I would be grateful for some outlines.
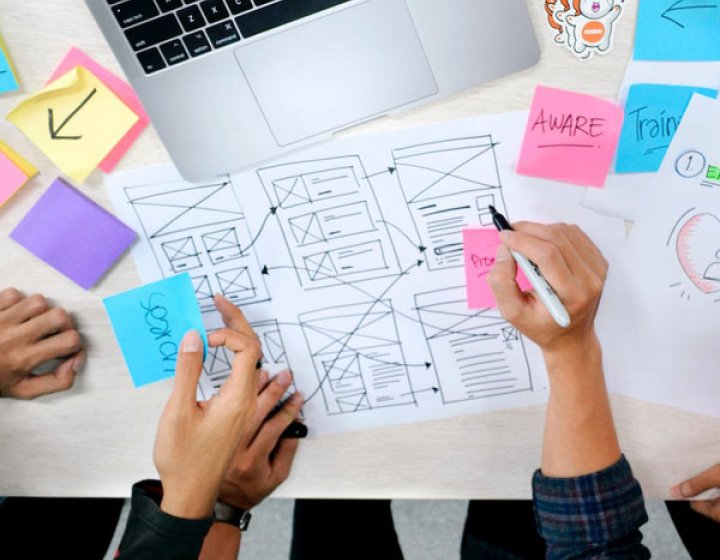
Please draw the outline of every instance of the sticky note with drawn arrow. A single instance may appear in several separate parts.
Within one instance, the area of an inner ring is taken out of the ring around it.
[[[83,182],[87,177],[138,121],[138,116],[131,110],[106,86],[97,77],[82,66],[77,66],[22,103],[8,115],[7,119],[21,130],[66,174],[78,182]]]
[[[718,29],[720,29],[720,0],[642,0],[639,6],[634,57],[637,60],[674,61],[720,61],[720,41],[718,41]]]

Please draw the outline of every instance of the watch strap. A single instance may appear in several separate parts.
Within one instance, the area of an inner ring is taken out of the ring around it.
[[[248,529],[252,516],[249,510],[234,507],[219,501],[215,503],[214,514],[214,520],[218,522],[226,523],[239,528],[243,533]]]

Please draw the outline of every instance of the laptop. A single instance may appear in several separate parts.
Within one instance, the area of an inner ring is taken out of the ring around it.
[[[85,0],[145,108],[175,164],[186,180],[197,181],[240,170],[333,136],[338,131],[472,87],[531,66],[539,60],[539,48],[524,0]]]

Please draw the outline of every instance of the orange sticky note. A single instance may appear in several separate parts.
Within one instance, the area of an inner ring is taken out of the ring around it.
[[[481,309],[496,308],[497,304],[493,293],[487,281],[487,276],[495,263],[496,255],[500,242],[498,231],[494,228],[465,228],[463,232],[463,245],[467,290],[468,308],[473,309]],[[533,289],[530,282],[519,268],[516,281],[521,290],[526,291]]]
[[[519,174],[555,180],[583,186],[603,187],[611,166],[618,144],[624,117],[623,110],[617,105],[598,97],[542,86],[537,86],[527,125],[517,170]]]
[[[98,166],[104,173],[110,173],[116,166],[148,124],[150,120],[133,88],[127,83],[96,62],[79,49],[73,47],[67,54],[56,69],[49,80],[50,83],[77,66],[82,66],[92,73],[135,113],[139,119]]]

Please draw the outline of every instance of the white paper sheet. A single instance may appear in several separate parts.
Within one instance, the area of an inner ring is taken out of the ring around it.
[[[720,416],[720,370],[718,364],[720,321],[720,184],[710,166],[720,166],[720,102],[695,94],[668,152],[647,205],[639,215],[626,247],[610,274],[600,310],[598,326],[604,349],[608,381],[611,391],[708,415]]]
[[[232,177],[201,185],[180,184],[174,170],[147,170],[113,175],[107,183],[118,215],[141,232],[142,239],[133,253],[144,282],[186,270],[194,277],[209,329],[220,326],[208,295],[219,290],[235,300],[255,326],[266,325],[265,356],[273,359],[273,370],[290,363],[298,387],[308,398],[303,411],[313,434],[360,429],[542,403],[547,399],[546,375],[539,350],[502,319],[496,310],[469,311],[466,305],[460,231],[464,225],[491,224],[486,205],[493,204],[514,220],[560,221],[580,223],[610,258],[624,243],[624,224],[580,207],[584,189],[516,175],[514,170],[528,113],[524,112],[486,117],[411,130],[339,140]],[[207,397],[228,374],[228,357],[224,355],[207,365],[201,392]]]
[[[624,107],[630,87],[634,84],[661,84],[703,87],[717,89],[720,85],[720,62],[660,62],[631,60],[628,65],[618,99],[619,104]],[[657,173],[642,173],[618,174],[611,172],[603,189],[589,189],[583,201],[583,205],[604,214],[633,221],[643,207],[643,199],[648,189],[653,189],[657,180]]]

